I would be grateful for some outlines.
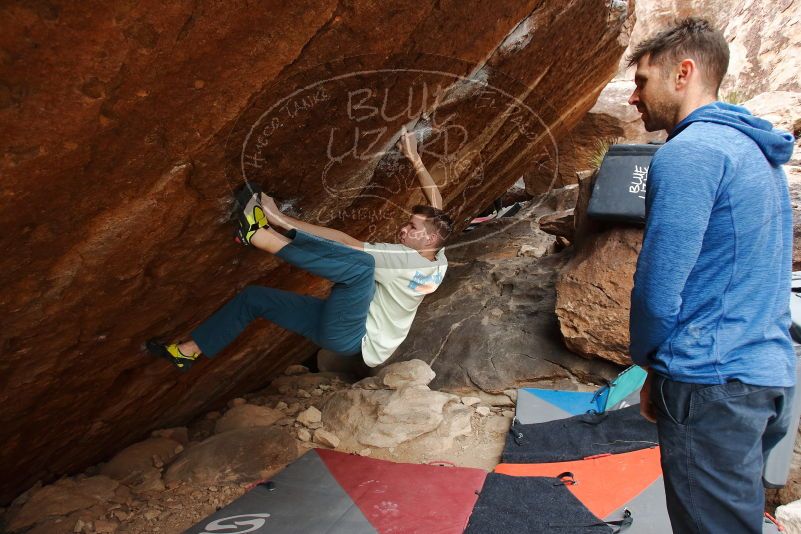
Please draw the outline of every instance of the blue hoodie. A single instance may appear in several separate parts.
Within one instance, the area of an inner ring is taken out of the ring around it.
[[[790,321],[789,302],[792,261],[792,214],[787,181],[781,166],[791,158],[794,140],[791,134],[773,129],[769,122],[753,116],[743,107],[717,102],[698,108],[678,124],[651,162],[647,183],[645,236],[634,279],[630,323],[632,360],[676,381],[718,385],[734,378],[751,385],[788,387],[795,383],[795,357],[789,333]]]

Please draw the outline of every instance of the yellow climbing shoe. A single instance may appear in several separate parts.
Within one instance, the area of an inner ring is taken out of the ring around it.
[[[166,359],[176,367],[183,372],[187,371],[200,355],[196,353],[189,355],[183,354],[179,349],[177,344],[164,344],[152,339],[146,342],[146,347],[149,352],[154,355]]]
[[[263,189],[257,184],[251,183],[247,183],[238,190],[235,197],[236,203],[236,218],[238,225],[235,240],[241,244],[247,246],[251,244],[252,237],[258,229],[269,227],[268,220],[259,200]]]

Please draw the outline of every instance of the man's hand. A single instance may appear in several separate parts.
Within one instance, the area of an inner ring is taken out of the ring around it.
[[[282,215],[273,198],[262,192],[260,200],[263,208],[267,217],[269,223],[274,223],[281,219]]]
[[[650,422],[655,423],[656,421],[656,410],[650,399],[650,393],[653,381],[654,373],[648,369],[648,374],[640,392],[640,412],[643,417]]]
[[[414,132],[408,132],[405,126],[402,126],[401,135],[397,145],[398,148],[404,156],[414,163],[421,159],[420,158],[417,148],[417,141]]]
[[[406,127],[402,126],[401,135],[397,145],[398,149],[410,160],[417,176],[421,189],[432,207],[439,209],[443,209],[443,204],[442,197],[436,184],[424,164],[418,152],[416,138],[414,132],[407,132]]]

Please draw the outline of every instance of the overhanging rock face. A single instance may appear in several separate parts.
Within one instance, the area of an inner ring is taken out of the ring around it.
[[[181,375],[142,354],[141,342],[152,335],[182,336],[246,283],[264,283],[323,296],[327,285],[255,251],[238,249],[232,242],[228,198],[244,178],[261,184],[300,217],[337,227],[363,239],[390,240],[409,206],[422,200],[409,166],[391,149],[402,124],[416,128],[424,142],[424,159],[441,185],[446,204],[460,224],[512,184],[532,164],[556,166],[555,142],[583,116],[614,72],[633,20],[633,3],[608,0],[380,3],[363,1],[231,2],[222,3],[88,2],[64,4],[45,2],[6,2],[0,10],[0,136],[3,140],[0,283],[1,332],[0,387],[0,502],[5,502],[38,479],[48,479],[101,460],[154,428],[176,424],[227,397],[263,384],[276,370],[310,352],[309,344],[266,324],[251,330],[222,355]]]

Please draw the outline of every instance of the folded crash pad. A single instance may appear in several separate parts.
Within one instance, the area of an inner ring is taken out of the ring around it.
[[[670,525],[665,502],[665,496],[658,447],[624,453],[599,456],[575,461],[532,464],[499,464],[494,472],[514,476],[557,477],[568,472],[572,482],[566,486],[576,498],[594,515],[606,521],[612,521],[622,516],[626,508],[632,515],[631,533],[646,534],[670,533]]]
[[[613,528],[589,511],[567,488],[559,478],[543,477],[519,477],[496,473],[490,473],[487,478],[464,534],[533,533],[601,533],[605,534],[614,532]]]
[[[786,434],[779,442],[766,452],[763,470],[763,485],[767,488],[780,488],[786,485],[790,470],[794,446],[801,417],[801,364],[799,364],[799,356],[801,356],[801,345],[794,341],[794,348],[796,356],[796,385],[790,397],[791,407],[791,417],[789,426]],[[801,309],[797,314],[793,312],[793,327],[801,326]],[[797,299],[798,294],[794,293],[791,299]]]
[[[626,369],[613,380],[593,392],[585,392],[531,388],[518,389],[516,417],[519,422],[525,424],[538,423],[567,418],[571,416],[587,413],[599,413],[632,405],[639,402],[639,392],[647,374],[641,367],[634,365]]]
[[[521,424],[516,421],[511,425],[502,457],[504,463],[537,463],[576,460],[600,454],[625,452],[658,446],[658,441],[656,425],[645,420],[639,413],[639,403],[622,409],[609,411],[602,414],[589,413],[558,420],[532,424]]]
[[[626,534],[668,534],[672,532],[666,506],[664,486],[660,463],[660,452],[658,447],[625,453],[599,456],[576,461],[533,464],[500,464],[495,468],[495,473],[518,477],[557,477],[580,503],[594,516],[606,522],[619,521],[629,511],[631,524],[624,529]],[[778,532],[776,524],[766,518],[763,524],[763,534],[774,534]],[[523,512],[519,509],[509,513],[517,515]]]
[[[652,157],[661,144],[618,144],[610,147],[595,178],[587,212],[590,217],[602,220],[637,223],[645,223],[645,197],[648,171]]]

